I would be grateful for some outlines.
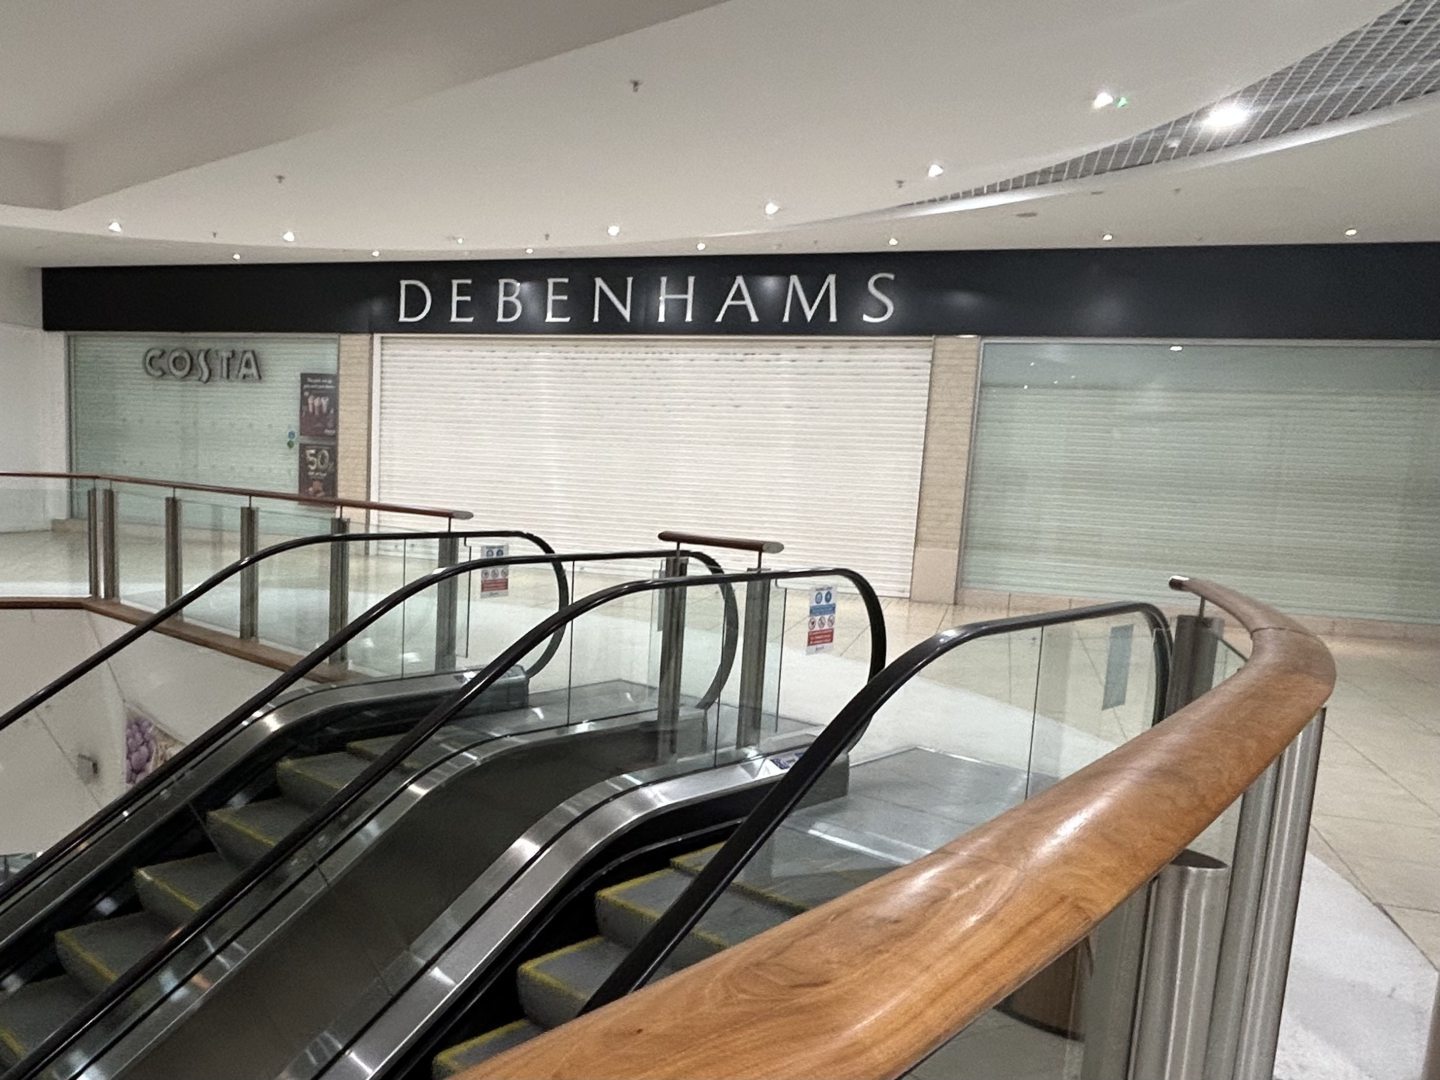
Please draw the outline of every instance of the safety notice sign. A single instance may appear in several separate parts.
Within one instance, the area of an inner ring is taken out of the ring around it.
[[[829,651],[833,648],[835,632],[835,591],[833,585],[823,585],[812,588],[808,619],[806,653]]]
[[[509,566],[491,566],[480,569],[480,598],[484,598],[508,594],[509,584]],[[488,544],[482,545],[480,558],[485,559],[499,559],[508,557],[508,544]]]

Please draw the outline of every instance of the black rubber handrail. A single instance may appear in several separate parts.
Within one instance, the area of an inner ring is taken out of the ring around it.
[[[301,849],[406,757],[520,661],[583,614],[614,599],[656,589],[718,586],[728,598],[720,661],[721,671],[711,685],[717,695],[727,680],[734,659],[738,622],[733,583],[823,574],[844,576],[861,588],[872,623],[872,670],[883,665],[884,633],[879,602],[868,582],[853,571],[839,569],[820,571],[771,571],[634,581],[597,591],[544,619],[503,652],[467,684],[430,713],[277,844],[197,911],[191,921],[126,971],[0,1079],[35,1077],[54,1063],[68,1043],[96,1025],[110,1009],[190,943],[206,934],[228,909],[254,891],[267,874]],[[277,693],[301,679],[366,628],[416,594],[460,574],[502,566],[613,561],[675,556],[676,548],[638,551],[526,556],[475,560],[435,569],[382,599],[227,718],[243,723]],[[719,569],[719,563],[704,553],[680,549],[679,554],[693,557],[709,568]]]
[[[976,622],[938,633],[909,649],[857,692],[743,821],[685,889],[591,996],[580,1012],[596,1010],[644,985],[769,839],[829,767],[861,738],[876,712],[917,673],[948,652],[971,641],[990,636],[1126,614],[1142,614],[1153,630],[1156,671],[1152,724],[1163,720],[1169,680],[1172,643],[1168,622],[1156,606],[1146,603],[1118,602],[1047,613]]]
[[[32,694],[0,716],[0,733],[138,640],[150,634],[189,605],[229,579],[277,555],[320,544],[456,539],[523,539],[552,556],[555,550],[538,535],[518,530],[448,531],[321,534],[282,541],[232,563],[167,605]],[[7,881],[0,881],[0,903],[19,893],[99,829],[128,813],[132,808],[227,735],[234,728],[233,715],[217,722],[157,769],[92,815]],[[568,579],[560,565],[556,564],[558,608],[564,609],[570,599]],[[558,651],[561,639],[558,634],[535,664],[532,671],[539,671]]]

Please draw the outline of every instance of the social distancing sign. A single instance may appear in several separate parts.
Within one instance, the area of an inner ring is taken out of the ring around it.
[[[814,586],[811,593],[808,617],[806,652],[811,653],[823,652],[832,650],[834,644],[836,615],[835,590],[833,585]]]

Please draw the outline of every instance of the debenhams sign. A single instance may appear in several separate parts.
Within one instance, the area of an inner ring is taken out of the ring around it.
[[[807,274],[576,273],[556,271],[529,278],[467,275],[400,279],[395,294],[394,330],[485,330],[505,332],[624,332],[628,330],[710,332],[731,330],[794,331],[843,328],[879,330],[896,316],[897,274],[886,269],[854,276],[835,273]]]

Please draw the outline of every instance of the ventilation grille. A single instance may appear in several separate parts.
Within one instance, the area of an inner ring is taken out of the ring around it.
[[[1205,124],[1211,105],[1130,138],[1041,169],[979,187],[906,205],[913,206],[962,200],[1084,178],[1256,142],[1409,101],[1440,90],[1440,0],[1408,0],[1363,27],[1225,99],[1250,111],[1246,121],[1220,131]]]

